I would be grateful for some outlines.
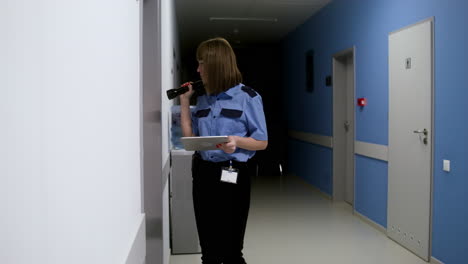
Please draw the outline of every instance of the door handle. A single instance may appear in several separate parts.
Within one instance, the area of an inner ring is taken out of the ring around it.
[[[425,135],[426,137],[428,134],[427,128],[426,130],[425,128],[422,130],[417,130],[413,131],[413,133],[417,133],[421,134],[421,133]]]
[[[350,124],[349,121],[345,121],[344,123],[344,127],[346,132],[349,131]]]
[[[413,133],[416,133],[420,135],[422,134],[424,135],[423,142],[426,146],[428,144],[428,140],[427,138],[428,134],[428,130],[425,128],[422,130],[414,130]]]

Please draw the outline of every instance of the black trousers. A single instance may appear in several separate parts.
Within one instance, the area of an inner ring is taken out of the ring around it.
[[[242,253],[244,237],[250,204],[250,177],[247,163],[233,161],[233,167],[239,170],[236,184],[223,182],[220,180],[222,167],[229,167],[229,161],[225,162],[215,163],[202,160],[199,154],[194,154],[192,164],[193,188],[193,199],[196,222],[202,253],[202,264],[246,264]]]

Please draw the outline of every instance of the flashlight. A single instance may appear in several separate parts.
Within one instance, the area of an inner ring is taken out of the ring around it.
[[[181,85],[180,87],[171,89],[166,91],[168,99],[172,99],[178,96],[178,95],[186,93],[189,90],[188,85],[190,84],[192,85],[192,89],[194,90],[196,94],[202,94],[204,91],[202,79],[197,81],[193,82],[187,82]]]

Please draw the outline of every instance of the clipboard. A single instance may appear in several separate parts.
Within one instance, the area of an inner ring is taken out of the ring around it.
[[[222,143],[224,143],[228,141],[228,136],[203,136],[199,137],[181,137],[181,141],[184,146],[184,149],[187,150],[191,151],[196,150],[217,150],[216,145]]]

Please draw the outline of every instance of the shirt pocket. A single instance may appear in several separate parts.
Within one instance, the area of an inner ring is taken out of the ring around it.
[[[242,116],[243,112],[242,110],[232,109],[223,108],[220,113],[223,116],[229,118],[240,118]]]
[[[209,107],[208,109],[204,109],[196,111],[195,113],[195,117],[199,118],[206,117],[207,117],[211,109]]]
[[[244,124],[242,120],[243,111],[241,110],[236,109],[222,108],[220,114],[220,121],[219,125],[220,131],[218,132],[222,135],[235,135],[244,136],[246,132],[246,129]]]

